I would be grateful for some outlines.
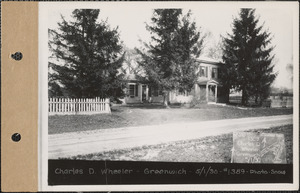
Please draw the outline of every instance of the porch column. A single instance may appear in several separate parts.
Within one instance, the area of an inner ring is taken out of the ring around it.
[[[138,87],[139,87],[138,90],[139,88],[138,92],[138,96],[140,100],[140,102],[144,102],[142,100],[142,91],[143,93],[142,88],[142,84],[139,84]]]
[[[149,92],[148,94],[149,90],[148,85],[146,85],[146,98],[147,102],[148,100]]]
[[[217,104],[217,85],[215,85],[215,101]]]
[[[208,91],[209,93],[208,86],[208,82],[206,85],[206,102],[208,102]]]

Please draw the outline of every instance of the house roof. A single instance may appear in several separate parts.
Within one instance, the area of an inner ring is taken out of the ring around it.
[[[141,73],[142,74],[137,74],[130,72],[132,73],[127,74],[127,73],[125,74],[124,79],[127,82],[139,82],[144,83],[142,82],[147,82],[147,77],[146,79],[145,74]],[[197,61],[200,63],[209,64],[213,64],[217,65],[224,64],[221,61],[207,57],[203,56],[202,56],[197,59]],[[200,79],[202,78],[198,79],[198,84],[202,85],[206,85],[208,83],[206,82],[214,84],[219,84],[218,82],[211,80],[202,80]]]
[[[213,64],[222,64],[222,61],[218,60],[203,56],[201,56],[197,59],[200,63]]]
[[[140,76],[135,74],[126,74],[124,78],[125,81],[130,82],[138,82],[143,83],[147,82],[145,77]]]
[[[137,80],[137,76],[134,74],[126,74],[124,78],[124,79],[129,80]]]

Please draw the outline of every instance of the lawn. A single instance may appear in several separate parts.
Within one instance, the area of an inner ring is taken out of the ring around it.
[[[177,106],[167,109],[160,105],[148,104],[150,105],[140,105],[122,106],[112,107],[112,114],[82,115],[61,115],[49,116],[48,123],[48,133],[52,134],[81,131],[115,128],[133,126],[154,125],[179,122],[187,122],[211,120],[230,119],[237,118],[250,117],[267,116],[289,114],[293,114],[293,109],[287,108],[249,108],[245,109],[232,106],[202,105],[197,108],[181,108]]]
[[[231,150],[233,145],[233,141],[232,133],[216,136],[212,136],[194,140],[181,141],[157,145],[147,146],[136,148],[112,151],[102,153],[85,155],[80,155],[70,159],[96,160],[115,160],[138,161],[155,161],[178,162],[204,162],[231,163]],[[293,163],[293,125],[286,125],[288,126],[275,127],[268,129],[251,130],[251,132],[279,133],[283,133],[285,137],[285,142],[287,163],[289,164]]]

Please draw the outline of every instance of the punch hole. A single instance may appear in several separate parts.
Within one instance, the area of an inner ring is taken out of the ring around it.
[[[17,142],[21,140],[21,135],[18,133],[14,133],[12,136],[12,140],[15,142]]]
[[[11,56],[13,59],[18,61],[22,59],[23,57],[22,53],[21,52],[17,52],[13,54],[11,54]]]

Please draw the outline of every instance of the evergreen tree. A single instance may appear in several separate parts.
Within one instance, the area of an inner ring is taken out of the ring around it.
[[[153,15],[151,25],[146,25],[151,34],[151,42],[147,44],[145,50],[139,50],[143,60],[138,63],[143,66],[150,82],[162,89],[164,94],[164,104],[168,106],[168,95],[171,90],[176,89],[180,91],[190,91],[194,84],[197,78],[196,71],[197,66],[195,60],[199,56],[203,42],[203,38],[200,38],[200,33],[197,29],[195,22],[190,22],[190,13],[182,17],[182,9],[155,9]]]
[[[119,38],[119,34],[117,29],[110,29],[109,25],[105,21],[98,22],[96,21],[101,10],[95,9],[77,9],[72,12],[73,21],[66,21],[62,16],[62,22],[58,23],[60,29],[56,30],[49,29],[49,45],[52,55],[51,57],[57,60],[49,62],[49,67],[51,68],[49,78],[49,84],[53,84],[53,80],[57,82],[56,87],[60,85],[62,86],[68,97],[105,97],[116,96],[120,91],[120,78],[118,75],[118,70],[121,66],[123,61],[123,56],[121,53],[122,47]]]
[[[180,27],[175,34],[175,38],[174,39],[175,45],[174,49],[175,53],[175,61],[173,64],[176,66],[175,71],[173,74],[175,81],[179,83],[176,88],[181,92],[190,92],[195,83],[198,78],[198,74],[195,72],[198,70],[199,66],[196,60],[200,55],[202,48],[204,37],[200,37],[200,33],[197,28],[195,22],[190,22],[190,17],[191,13],[190,12],[182,18]]]
[[[52,78],[51,73],[48,73],[48,96],[49,98],[58,97],[63,97],[64,95],[64,93],[62,87]]]
[[[259,20],[256,18],[254,9],[240,9],[239,18],[234,19],[233,24],[233,33],[228,35],[228,37],[224,38],[223,59],[225,63],[225,67],[221,76],[222,82],[225,87],[234,89],[242,92],[242,104],[247,106],[250,97],[255,98],[256,102],[260,101],[260,103],[269,96],[270,86],[275,79],[276,75],[273,71],[274,65],[271,63],[274,57],[271,53],[274,47],[270,46],[271,40],[271,35],[269,32],[262,30],[263,26],[258,26]]]

